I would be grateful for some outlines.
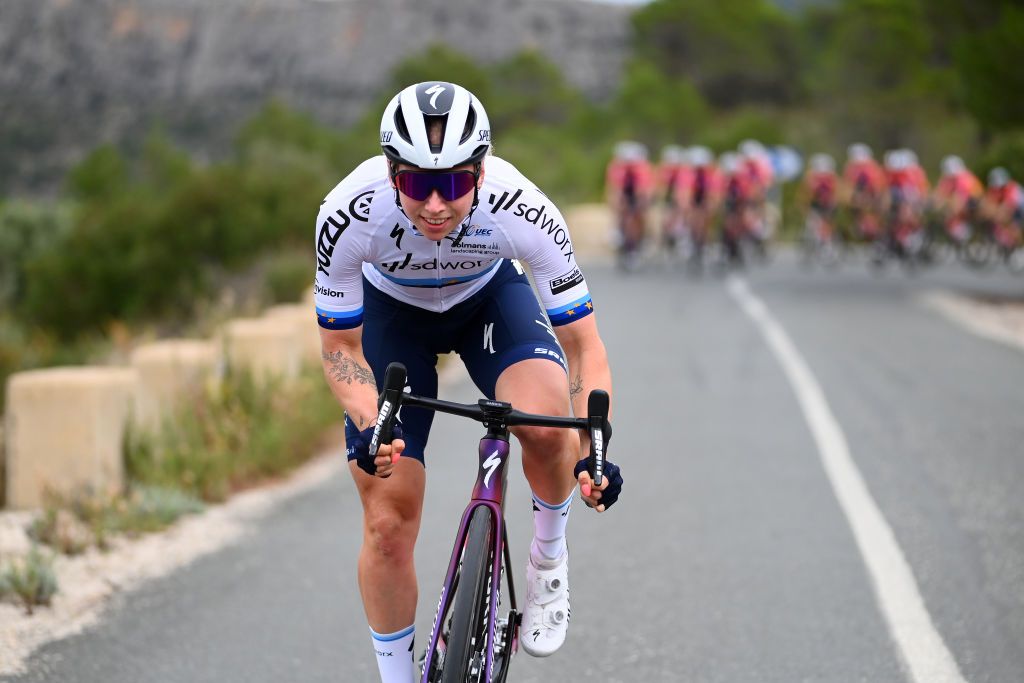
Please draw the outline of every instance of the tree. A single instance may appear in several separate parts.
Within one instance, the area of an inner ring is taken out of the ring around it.
[[[920,123],[919,115],[944,106],[942,89],[936,87],[941,71],[929,63],[932,50],[931,34],[920,0],[845,0],[834,23],[834,32],[820,60],[814,79],[819,106],[831,117],[834,126],[853,139],[872,140],[885,146],[906,145]]]
[[[485,70],[469,57],[439,43],[428,48],[424,53],[412,56],[399,63],[393,70],[392,87],[387,97],[412,84],[427,81],[442,81],[453,82],[466,88],[483,102],[488,102],[490,94],[490,79]],[[383,111],[383,106],[376,111]]]
[[[117,196],[126,186],[128,179],[128,171],[127,164],[118,150],[110,144],[96,149],[67,174],[67,183],[68,189],[73,197],[84,200],[101,200]]]
[[[711,104],[718,106],[731,107],[747,102],[786,104],[794,102],[800,96],[800,57],[795,23],[777,8],[764,0],[657,0],[636,11],[633,17],[635,55],[653,62],[661,71],[674,79],[691,81]]]
[[[663,73],[652,63],[642,60],[635,60],[628,67],[614,105],[615,118],[625,127],[624,134],[644,142],[652,149],[668,143],[691,143],[704,127],[710,118],[709,108],[695,87],[687,81],[670,77]]]
[[[493,66],[487,71],[492,84],[489,88],[491,95],[485,102],[492,128],[499,130],[530,123],[562,127],[582,104],[582,99],[578,92],[567,84],[559,68],[536,51],[527,50]]]
[[[964,87],[966,108],[974,115],[985,130],[1005,130],[1024,126],[1024,16],[1024,8],[1004,5],[998,14],[998,21],[986,29],[961,36],[957,39],[954,56]]]

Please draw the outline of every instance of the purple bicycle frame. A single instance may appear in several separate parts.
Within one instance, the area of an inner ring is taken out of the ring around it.
[[[492,674],[502,560],[509,564],[510,557],[506,539],[503,511],[505,468],[510,452],[509,442],[503,439],[484,437],[479,444],[479,469],[471,500],[463,514],[439,600],[438,607],[425,656],[421,681],[427,683],[441,630],[441,623],[451,607],[455,577],[458,571],[472,513],[480,506],[488,506],[492,512],[492,538],[494,543],[492,557],[490,603],[487,620],[487,639],[486,656],[483,681],[492,681]],[[509,659],[518,647],[518,628],[507,653]],[[516,605],[511,576],[508,579],[511,606]]]

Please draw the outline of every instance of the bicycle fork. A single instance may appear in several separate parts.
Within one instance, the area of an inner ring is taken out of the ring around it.
[[[421,679],[422,683],[429,683],[431,674],[439,663],[434,661],[438,654],[438,645],[442,635],[442,625],[452,606],[471,518],[478,507],[488,507],[491,512],[491,533],[492,543],[489,599],[486,630],[487,640],[481,680],[487,682],[503,680],[511,657],[518,649],[519,614],[516,608],[516,598],[511,574],[507,577],[510,611],[508,620],[503,623],[499,632],[498,607],[502,566],[512,568],[503,512],[503,504],[506,485],[506,466],[510,453],[507,431],[502,424],[500,429],[490,428],[487,436],[479,441],[479,469],[471,500],[463,513],[441,592],[424,659]],[[493,676],[496,655],[502,656],[497,677]]]

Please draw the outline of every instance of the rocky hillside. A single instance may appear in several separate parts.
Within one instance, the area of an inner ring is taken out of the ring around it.
[[[218,148],[238,123],[274,95],[332,125],[350,123],[387,82],[388,72],[397,61],[438,41],[485,61],[496,61],[531,46],[562,66],[569,81],[596,98],[608,94],[615,85],[628,42],[628,7],[577,0],[215,0],[3,0],[0,24],[0,189],[42,188],[96,143],[135,137],[159,120],[196,150]]]

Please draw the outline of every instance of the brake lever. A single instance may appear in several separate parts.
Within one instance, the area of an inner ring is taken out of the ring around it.
[[[388,367],[386,371],[383,389],[378,398],[378,415],[369,446],[369,454],[375,458],[381,444],[389,444],[392,440],[392,430],[400,408],[407,375],[406,367],[402,363],[392,362]]]
[[[609,394],[602,390],[596,389],[591,391],[588,400],[588,426],[590,433],[590,442],[589,469],[596,487],[600,487],[603,482],[603,474],[605,455],[604,425],[607,421],[610,404]]]

